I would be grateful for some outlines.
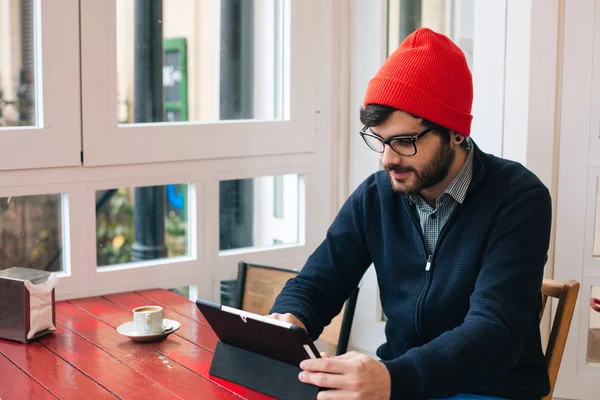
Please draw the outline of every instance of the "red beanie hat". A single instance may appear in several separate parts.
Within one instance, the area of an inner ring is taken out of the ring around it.
[[[392,107],[428,120],[464,136],[469,136],[472,118],[471,111],[473,96],[472,76],[462,50],[448,38],[427,28],[420,28],[407,37],[393,54],[388,58],[375,76],[369,83],[364,101],[365,108],[368,104],[378,104]]]

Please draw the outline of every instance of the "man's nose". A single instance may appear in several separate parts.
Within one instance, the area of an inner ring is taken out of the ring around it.
[[[381,155],[381,159],[382,165],[386,166],[387,165],[401,165],[402,163],[402,158],[404,158],[393,150],[391,148],[389,145],[385,145],[383,154],[382,152]]]

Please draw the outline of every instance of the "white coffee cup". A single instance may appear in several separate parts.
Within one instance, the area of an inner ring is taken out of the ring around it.
[[[159,306],[141,306],[133,309],[134,324],[136,332],[143,334],[154,334],[162,332],[163,328],[163,308]]]

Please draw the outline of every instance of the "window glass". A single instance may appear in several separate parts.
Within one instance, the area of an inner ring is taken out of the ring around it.
[[[220,181],[220,250],[227,250],[298,243],[299,239],[299,217],[300,213],[299,192],[300,177],[296,175],[285,175],[281,176],[270,176],[247,179]]]
[[[426,27],[450,37],[464,52],[470,68],[473,67],[474,7],[474,0],[388,0],[388,55],[392,53],[409,34],[420,27]]]
[[[0,270],[15,267],[20,267],[55,272],[64,271],[63,260],[63,228],[62,195],[57,193],[50,195],[42,195],[15,197],[0,198]]]
[[[36,10],[38,2],[33,0],[6,0],[0,3],[0,128],[34,126],[38,126],[36,91],[38,84],[36,80],[36,59],[35,20],[38,16]]]
[[[284,83],[284,28],[284,3],[288,0],[188,0],[143,2],[131,0],[117,1],[117,31],[118,119],[120,123],[243,120],[274,120],[283,118],[286,104]]]
[[[590,313],[590,317],[588,334],[587,361],[590,363],[595,363],[600,367],[600,286],[593,286],[591,290]]]
[[[598,189],[597,190],[596,204],[595,223],[594,248],[594,257],[600,257],[600,179],[599,177],[597,184]]]
[[[187,201],[189,188],[187,184],[176,185],[172,184],[160,186],[111,189],[96,192],[96,229],[97,265],[101,267],[113,265],[189,255],[189,230]]]

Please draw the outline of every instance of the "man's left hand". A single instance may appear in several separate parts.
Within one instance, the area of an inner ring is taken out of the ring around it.
[[[305,360],[299,365],[303,370],[298,378],[303,382],[325,388],[333,389],[319,392],[317,400],[340,399],[354,399],[389,400],[391,393],[391,379],[388,371],[384,364],[365,355],[355,352],[350,352],[340,356]]]

